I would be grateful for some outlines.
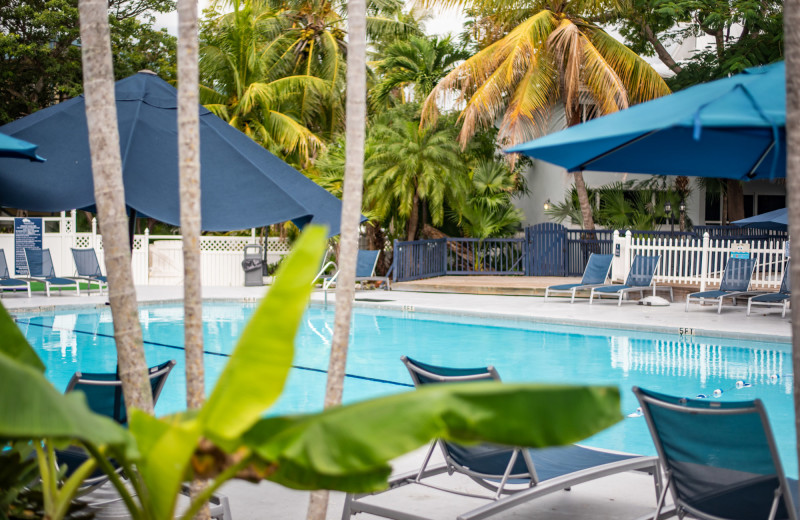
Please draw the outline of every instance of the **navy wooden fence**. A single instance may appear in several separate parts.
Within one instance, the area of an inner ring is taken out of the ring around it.
[[[526,274],[533,276],[564,276],[566,272],[567,239],[565,227],[559,224],[547,222],[525,228],[526,261]]]
[[[613,254],[613,230],[591,230],[569,229],[556,223],[543,223],[525,228],[524,238],[500,239],[447,238],[406,242],[395,241],[393,267],[396,281],[407,281],[446,275],[516,275],[539,276],[581,276],[591,253]],[[646,236],[656,238],[701,238],[707,231],[712,239],[727,239],[745,241],[788,238],[787,234],[779,231],[768,231],[726,226],[695,226],[691,232],[635,230],[631,231],[634,236]]]
[[[408,242],[400,242],[395,240],[393,254],[394,281],[407,281],[447,275],[447,239],[443,239],[423,240]]]
[[[589,257],[592,253],[607,254],[613,254],[613,231],[605,230],[569,230],[565,230],[566,244],[566,249],[564,263],[564,276],[582,276]]]
[[[728,238],[738,240],[744,239],[751,240],[784,240],[788,239],[788,231],[758,229],[733,226],[694,226],[692,232],[696,237],[701,238],[705,232],[708,232],[711,239],[724,239]]]
[[[515,238],[507,239],[490,238],[481,240],[473,238],[447,238],[447,274],[460,275],[525,275],[525,253],[524,240]]]
[[[408,281],[431,277],[450,275],[525,275],[525,248],[523,239],[496,239],[444,238],[440,239],[405,242],[394,241],[393,265],[395,281]]]

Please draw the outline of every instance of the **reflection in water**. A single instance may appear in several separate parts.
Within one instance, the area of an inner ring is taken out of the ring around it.
[[[632,372],[636,373],[697,378],[703,386],[710,378],[718,378],[738,380],[753,384],[783,385],[785,394],[792,394],[792,385],[790,377],[784,377],[784,359],[788,354],[773,350],[755,348],[751,349],[740,349],[687,341],[676,341],[660,339],[644,340],[616,336],[611,338],[610,360],[612,369],[620,369],[627,375]]]

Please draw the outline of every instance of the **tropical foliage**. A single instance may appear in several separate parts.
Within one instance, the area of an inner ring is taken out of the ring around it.
[[[621,21],[620,30],[635,52],[645,55],[656,55],[676,75],[667,81],[674,90],[737,73],[749,67],[771,63],[783,59],[783,3],[775,0],[736,0],[729,2],[720,2],[700,0],[664,0],[657,2],[634,0],[625,11]],[[679,64],[669,53],[664,44],[699,36],[712,36],[713,45]]]
[[[524,216],[520,210],[513,206],[511,199],[514,195],[528,191],[523,177],[513,171],[505,161],[495,159],[491,160],[483,159],[472,170],[467,196],[460,201],[450,213],[451,219],[457,223],[466,237],[481,238],[510,236],[518,231]]]
[[[500,26],[501,32],[510,27],[506,35],[482,49],[447,75],[428,96],[423,107],[423,121],[435,121],[439,111],[438,100],[451,91],[456,91],[465,107],[461,112],[462,127],[458,137],[464,147],[477,130],[499,123],[499,141],[505,146],[518,144],[542,135],[548,130],[554,108],[563,103],[567,125],[571,126],[585,120],[587,110],[605,114],[666,94],[669,90],[663,80],[643,59],[585,17],[605,6],[588,2],[562,3],[539,2],[525,3],[503,0],[486,0],[482,2],[469,2],[481,13],[498,13],[494,22]],[[581,172],[575,172],[576,188],[581,204],[583,226],[589,230],[595,225]],[[509,14],[503,13],[512,4]]]
[[[329,98],[332,83],[312,74],[296,73],[296,65],[287,60],[279,43],[283,42],[286,21],[261,3],[247,0],[241,3],[237,0],[233,4],[233,12],[208,19],[202,31],[200,44],[201,93],[201,102],[210,110],[276,154],[298,164],[307,164],[310,155],[323,145],[321,140],[310,128],[310,122],[325,112],[322,100]]]
[[[384,48],[376,61],[372,64],[376,74],[380,79],[370,92],[370,104],[374,111],[398,101],[402,102],[411,101],[420,103],[427,97],[439,82],[460,61],[466,59],[469,55],[465,50],[455,45],[450,36],[443,38],[411,35],[408,39],[397,39]]]
[[[664,82],[646,62],[599,27],[580,17],[587,6],[569,3],[524,6],[530,17],[515,26],[504,36],[481,50],[447,75],[427,98],[423,110],[424,120],[434,120],[438,112],[437,97],[454,89],[466,105],[460,114],[463,124],[459,138],[464,146],[478,129],[494,124],[500,117],[499,140],[508,146],[532,139],[544,133],[551,113],[556,105],[563,101],[566,106],[568,125],[581,121],[580,105],[595,104],[601,113],[610,113],[638,102],[661,96],[669,92]],[[495,8],[504,1],[497,0]]]
[[[82,81],[78,5],[77,0],[22,0],[0,4],[0,125],[83,92]],[[154,29],[154,14],[175,10],[175,0],[109,0],[108,7],[116,79],[126,77],[142,69],[150,69],[169,81],[175,77],[175,38],[165,31]]]
[[[415,111],[416,106],[408,105],[387,114],[369,129],[365,170],[366,191],[364,200],[382,220],[392,215],[397,217],[396,227],[406,230],[406,240],[414,240],[417,236],[420,223],[424,224],[429,216],[433,225],[441,225],[444,219],[445,201],[457,201],[467,192],[467,179],[465,164],[451,127],[420,126],[418,119],[407,117]]]
[[[676,225],[681,201],[685,200],[686,194],[678,191],[661,179],[655,181],[638,183],[632,181],[611,183],[588,191],[589,198],[596,207],[595,217],[597,224],[607,229],[623,230],[628,229],[649,231],[658,229],[662,225],[670,223],[670,216],[665,213],[665,202],[670,201]],[[568,221],[572,224],[580,225],[582,221],[580,206],[575,188],[567,193],[564,201],[553,203],[546,214],[558,222]],[[692,222],[684,216],[685,226],[690,227]]]

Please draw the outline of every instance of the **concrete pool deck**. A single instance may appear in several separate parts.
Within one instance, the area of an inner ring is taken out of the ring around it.
[[[647,307],[624,301],[621,308],[610,300],[588,304],[584,299],[570,305],[568,299],[553,299],[545,303],[542,297],[456,294],[368,290],[356,291],[356,305],[409,312],[423,311],[465,316],[476,315],[492,318],[676,333],[682,328],[693,334],[790,343],[791,336],[789,316],[782,320],[778,308],[757,308],[749,318],[745,314],[745,306],[723,308],[722,314],[718,315],[714,306],[692,305],[687,313],[681,300],[666,307]],[[597,480],[529,502],[493,517],[498,519],[531,518],[546,520],[567,519],[607,519],[638,518],[650,512],[655,505],[652,479],[646,475],[630,473]],[[309,493],[289,490],[268,482],[256,485],[235,481],[225,486],[222,491],[229,497],[234,520],[254,520],[266,518],[305,519]],[[437,519],[447,519],[479,506],[482,501],[440,493],[434,490],[407,486],[373,499],[388,507]],[[5,293],[0,301],[9,311],[18,312],[85,306],[104,306],[108,296],[44,296],[36,295],[32,298]],[[266,293],[267,287],[243,287],[231,288],[205,287],[203,297],[211,300],[256,301]],[[141,303],[179,301],[182,297],[182,286],[160,287],[137,287],[137,297]],[[426,452],[424,447],[395,461],[395,471],[402,472],[417,468]],[[340,493],[332,493],[328,519],[340,518],[344,496]],[[475,488],[464,478],[443,476],[467,490]],[[321,305],[326,297],[316,290],[311,301]],[[332,291],[326,296],[329,306],[336,300]],[[368,514],[356,518],[371,518]]]

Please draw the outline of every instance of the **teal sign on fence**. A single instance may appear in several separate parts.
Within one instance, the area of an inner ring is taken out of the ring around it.
[[[15,275],[28,275],[27,265],[25,257],[25,248],[42,249],[43,239],[43,223],[41,218],[33,218],[23,217],[14,219],[15,265]]]

